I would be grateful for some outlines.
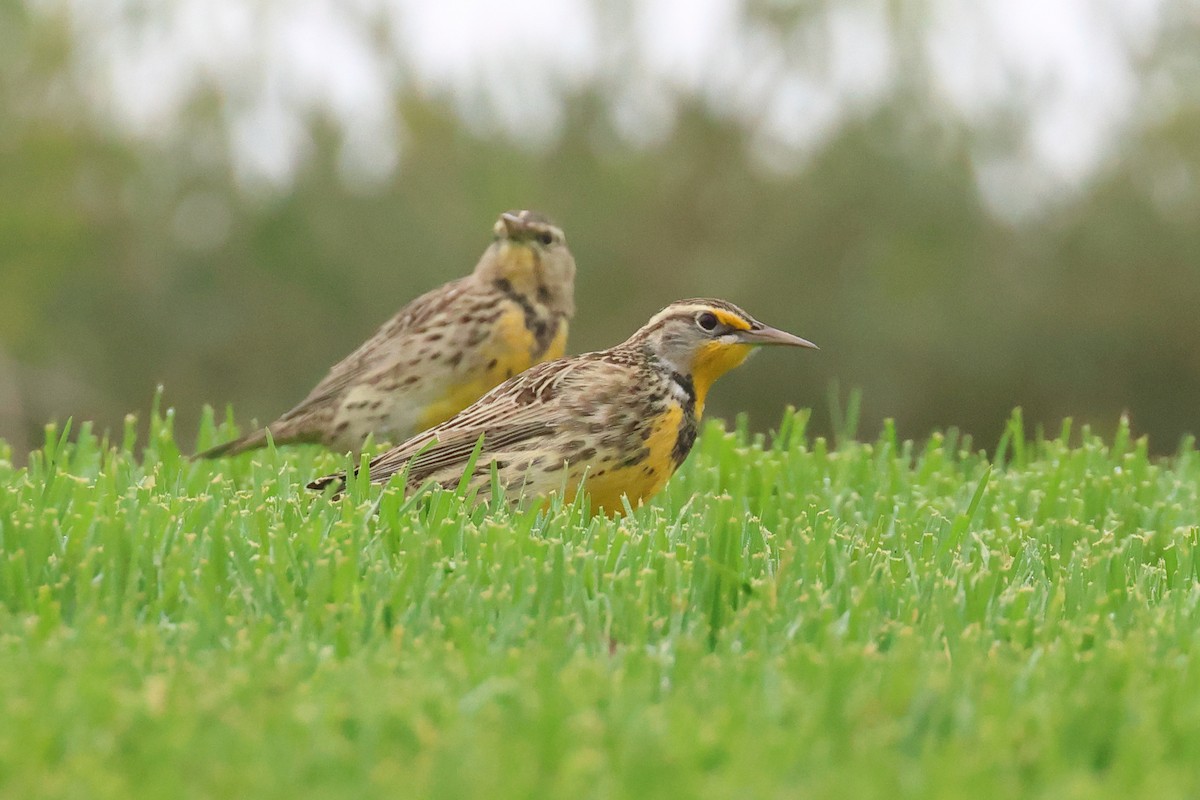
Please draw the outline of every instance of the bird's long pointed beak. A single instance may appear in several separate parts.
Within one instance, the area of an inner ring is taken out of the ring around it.
[[[761,327],[738,332],[739,340],[745,344],[762,345],[781,345],[802,347],[810,349],[819,350],[817,345],[796,335],[765,325]]]

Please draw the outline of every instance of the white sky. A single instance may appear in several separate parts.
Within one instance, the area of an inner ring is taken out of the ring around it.
[[[742,0],[647,0],[625,4],[584,0],[257,0],[36,0],[36,11],[68,14],[80,53],[75,77],[98,110],[134,137],[171,137],[174,121],[199,86],[217,86],[225,98],[226,128],[238,175],[247,183],[285,186],[309,147],[303,116],[316,109],[328,115],[344,133],[341,169],[350,181],[386,180],[402,162],[403,123],[392,102],[397,89],[448,98],[474,130],[537,145],[552,142],[561,127],[564,95],[597,85],[610,93],[613,128],[633,144],[648,144],[669,135],[680,96],[701,99],[714,113],[740,120],[753,135],[754,151],[767,166],[787,169],[809,157],[844,120],[878,105],[906,75],[891,20],[897,6],[884,0],[835,1],[792,34],[752,21]],[[1164,0],[927,0],[915,43],[904,44],[932,73],[933,102],[966,125],[984,129],[1016,102],[1023,127],[1011,141],[990,142],[974,155],[981,194],[996,212],[1014,217],[1031,212],[1093,174],[1138,112],[1138,86],[1130,63],[1161,34]]]

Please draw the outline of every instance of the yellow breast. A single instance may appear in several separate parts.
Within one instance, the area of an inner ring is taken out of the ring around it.
[[[676,468],[673,455],[683,414],[681,406],[673,404],[655,423],[650,436],[643,444],[648,452],[646,457],[634,465],[609,469],[600,464],[572,465],[567,494],[568,503],[573,500],[578,491],[580,478],[587,466],[587,476],[583,482],[594,513],[616,514],[624,510],[623,497],[628,497],[630,505],[635,508],[661,490]]]
[[[555,360],[564,357],[568,331],[568,324],[566,320],[562,320],[559,325],[559,328],[555,336],[537,363],[545,361]]]
[[[567,324],[563,321],[546,351],[536,357],[537,343],[534,334],[526,327],[524,312],[515,305],[496,320],[491,336],[481,345],[479,354],[466,362],[478,365],[476,369],[460,374],[454,383],[446,387],[443,397],[425,408],[420,420],[421,430],[427,429],[443,422],[469,406],[494,387],[540,362],[561,357],[565,351]]]

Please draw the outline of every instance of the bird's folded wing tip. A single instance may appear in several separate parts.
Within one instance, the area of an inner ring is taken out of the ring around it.
[[[323,490],[333,484],[341,484],[343,487],[345,483],[345,477],[340,474],[336,474],[319,478],[312,481],[307,484],[307,488],[312,490],[319,491]]]

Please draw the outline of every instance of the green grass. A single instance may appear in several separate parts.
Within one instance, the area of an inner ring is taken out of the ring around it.
[[[168,415],[152,420],[148,443],[104,441],[84,426],[71,445],[55,430],[24,470],[0,447],[0,791],[2,797],[573,797],[1195,797],[1200,790],[1200,458],[1190,440],[1170,459],[1155,461],[1123,425],[1109,444],[1086,431],[1026,439],[1018,415],[993,460],[948,434],[914,445],[888,432],[871,444],[808,439],[804,413],[786,417],[780,434],[763,438],[709,424],[684,469],[657,500],[624,520],[591,519],[578,508],[519,510],[472,506],[450,491],[407,500],[392,488],[370,514],[379,490],[357,484],[338,502],[311,495],[304,482],[345,462],[315,448],[270,451],[210,464],[181,459]]]

